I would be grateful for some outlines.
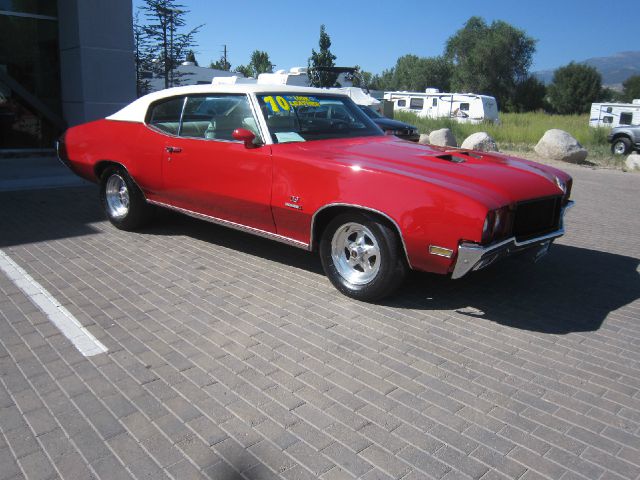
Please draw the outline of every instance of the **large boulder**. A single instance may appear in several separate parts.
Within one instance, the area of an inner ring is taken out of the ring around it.
[[[567,132],[557,129],[551,129],[546,132],[535,147],[535,151],[542,157],[547,159],[577,163],[584,161],[587,157],[588,153],[586,149],[582,147],[578,141]]]
[[[497,145],[495,141],[488,133],[484,132],[478,132],[471,135],[465,139],[460,148],[466,149],[482,151],[489,152],[498,152],[499,150]]]
[[[633,152],[633,153],[629,155],[625,161],[625,169],[629,171],[640,171],[640,156],[637,152]]]
[[[420,134],[419,140],[418,143],[423,144],[429,144],[429,134],[423,133],[425,134]]]
[[[436,130],[429,134],[429,140],[432,145],[443,146],[457,147],[457,142],[451,130],[447,128]]]

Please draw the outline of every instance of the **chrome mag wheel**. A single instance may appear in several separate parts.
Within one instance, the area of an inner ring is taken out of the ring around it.
[[[626,145],[622,142],[619,141],[614,144],[614,153],[618,155],[622,155],[626,153]]]
[[[105,197],[109,216],[114,219],[121,219],[127,216],[129,212],[130,204],[129,190],[125,181],[121,175],[113,173],[108,179],[105,186]]]
[[[348,282],[354,285],[364,285],[372,281],[379,272],[381,261],[381,254],[377,239],[368,227],[358,223],[350,222],[342,225],[334,233],[331,243],[331,256],[337,272]]]

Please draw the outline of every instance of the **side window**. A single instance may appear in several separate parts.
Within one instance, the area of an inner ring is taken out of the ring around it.
[[[432,102],[432,106],[435,107],[437,107],[438,103],[438,99],[437,98],[433,98]]]
[[[632,121],[632,116],[633,116],[631,112],[624,112],[620,114],[620,125],[631,125]]]
[[[468,103],[461,103],[460,106],[460,110],[468,112],[470,107],[470,104]]]
[[[185,97],[177,97],[168,100],[153,104],[148,115],[148,124],[153,126],[163,131],[173,135],[178,135],[183,106]]]
[[[602,122],[606,124],[612,124],[613,122],[613,117],[611,116],[605,116],[602,118]]]
[[[397,106],[400,107],[405,107],[406,105],[406,100],[402,99],[397,101]]]
[[[424,99],[420,98],[411,98],[410,101],[410,108],[413,109],[422,109],[424,104]]]
[[[218,95],[201,95],[188,97],[184,111],[180,136],[216,140],[234,140],[232,133],[236,128],[243,128],[251,131],[260,139],[259,129],[246,95],[230,95],[220,94]]]

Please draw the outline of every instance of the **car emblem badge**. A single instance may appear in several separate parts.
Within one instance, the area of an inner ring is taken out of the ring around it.
[[[290,198],[290,202],[285,202],[285,206],[299,210],[301,210],[302,206],[297,203],[300,201],[300,197],[291,194]]]

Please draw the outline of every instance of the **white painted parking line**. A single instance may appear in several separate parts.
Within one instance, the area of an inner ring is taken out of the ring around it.
[[[37,282],[23,269],[10,258],[4,251],[0,249],[0,268],[17,287],[24,292],[27,296],[73,344],[85,356],[91,356],[107,352],[108,348],[97,339],[63,306],[41,285]]]

